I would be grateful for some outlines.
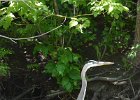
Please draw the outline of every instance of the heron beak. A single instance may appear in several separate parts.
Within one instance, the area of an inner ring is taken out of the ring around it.
[[[99,61],[98,64],[101,65],[111,65],[115,63],[113,62],[105,62]]]

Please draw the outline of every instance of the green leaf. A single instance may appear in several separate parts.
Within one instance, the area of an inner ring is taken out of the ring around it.
[[[71,28],[79,24],[78,23],[76,20],[71,20],[69,23],[69,27]]]
[[[95,11],[94,13],[93,11],[94,17],[96,17],[101,13],[97,11]]]
[[[74,69],[70,70],[69,75],[70,78],[74,80],[80,80],[80,70],[76,69],[78,68],[72,68]],[[74,67],[76,66],[71,66]]]
[[[109,5],[108,13],[111,13],[112,12],[114,7],[111,5]]]
[[[53,61],[51,62],[47,62],[49,63],[45,66],[45,73],[49,73],[52,74],[52,77],[57,77],[58,79],[59,75],[59,74],[56,68],[56,64],[52,62],[55,62]]]
[[[69,61],[68,57],[64,54],[60,56],[59,59],[61,62],[67,64]]]
[[[29,69],[38,71],[40,66],[38,65],[40,64],[31,64],[27,65],[28,70]]]
[[[81,33],[83,33],[83,26],[84,25],[80,24],[78,25],[77,25],[76,29]]]
[[[68,77],[64,77],[62,80],[62,85],[65,86],[70,82],[69,78]]]
[[[12,21],[15,16],[11,13],[8,14],[1,19],[0,22],[0,26],[3,26],[4,29],[8,29],[11,24]]]
[[[73,60],[72,55],[73,54],[68,48],[64,48],[66,49],[63,49],[59,55],[60,55],[59,59],[62,63],[67,64],[68,62],[72,62],[72,58]],[[63,52],[62,53],[62,51],[63,51]]]
[[[0,58],[1,58],[9,54],[12,54],[13,52],[9,50],[4,48],[0,48]]]
[[[70,91],[74,88],[73,87],[68,77],[64,77],[62,80],[62,82],[61,82],[63,87],[68,91]]]
[[[51,62],[48,62],[48,64],[46,64],[45,68],[46,72],[51,73],[52,73],[56,66],[55,63]]]
[[[73,61],[75,62],[79,61],[80,55],[76,54],[73,54]]]
[[[0,63],[0,76],[4,76],[8,75],[9,71],[9,66],[8,68],[7,64],[4,63]]]
[[[129,10],[129,8],[128,8],[124,6],[123,5],[124,11],[128,12]]]
[[[116,13],[114,13],[114,16],[117,20],[119,17],[120,16]]]
[[[59,63],[56,65],[56,69],[61,76],[64,76],[65,67],[66,67],[63,63]]]
[[[83,22],[83,27],[86,28],[90,26],[90,21],[86,19],[84,23]]]
[[[48,52],[48,50],[47,46],[46,46],[42,44],[37,44],[34,49],[33,54],[35,54],[39,52],[42,52],[43,54],[43,55],[47,56]]]

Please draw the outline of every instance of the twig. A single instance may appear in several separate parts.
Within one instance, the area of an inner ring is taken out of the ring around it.
[[[12,38],[2,35],[0,35],[0,37],[11,40],[11,41],[15,43],[17,42],[12,39]]]
[[[121,78],[119,77],[115,78],[103,77],[96,76],[96,77],[88,79],[87,81],[89,82],[98,80],[103,81],[113,82],[119,80]]]
[[[105,53],[107,49],[107,46],[105,45],[103,52],[101,56],[101,60],[103,58]]]
[[[120,95],[122,94],[129,90],[129,87],[126,87],[125,89],[118,93],[118,97],[122,96]]]
[[[131,81],[131,79],[129,79],[130,85],[132,89],[134,95],[135,97],[135,91],[133,85]]]
[[[20,100],[21,96],[22,97],[35,88],[36,87],[32,87],[28,89],[21,94],[11,100]]]
[[[103,86],[96,91],[95,92],[91,100],[98,100],[98,98],[97,98],[102,90],[105,88],[105,85],[101,85]]]
[[[140,88],[134,98],[130,99],[133,100],[138,100],[138,99],[140,96]]]
[[[91,78],[87,80],[88,82],[95,81],[104,81],[109,82],[114,85],[122,85],[127,84],[127,80],[130,78],[122,79],[127,73],[124,73],[123,75],[113,78],[107,77],[103,77],[97,76],[93,78]]]
[[[120,97],[121,100],[130,100],[130,98],[127,98],[122,95]]]
[[[55,92],[51,94],[46,95],[45,97],[43,100],[47,100],[45,99],[46,97],[47,99],[52,98],[58,95],[66,93],[65,91],[59,91]]]
[[[123,80],[119,80],[121,77],[120,76],[116,78],[104,77],[100,77],[96,76],[98,77],[91,78],[87,80],[88,82],[95,81],[104,81],[109,82],[114,85],[123,85],[127,84],[127,81]]]

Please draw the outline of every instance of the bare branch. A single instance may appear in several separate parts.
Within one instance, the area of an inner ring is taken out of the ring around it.
[[[0,35],[0,37],[11,40],[11,41],[15,43],[17,42],[13,40],[9,37],[2,35]]]

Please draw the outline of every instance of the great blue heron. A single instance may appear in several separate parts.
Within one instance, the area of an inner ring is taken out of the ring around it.
[[[103,62],[99,61],[89,60],[88,63],[85,64],[83,68],[81,73],[82,85],[80,92],[78,96],[77,100],[84,100],[86,92],[87,85],[87,81],[85,75],[86,77],[86,72],[89,68],[94,67],[106,65],[115,64],[112,62]]]

